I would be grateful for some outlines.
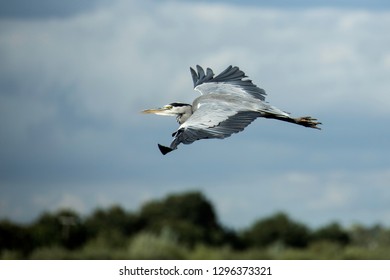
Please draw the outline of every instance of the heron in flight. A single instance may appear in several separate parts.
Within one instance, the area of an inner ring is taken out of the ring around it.
[[[275,119],[292,123],[312,128],[319,129],[320,122],[316,119],[308,116],[295,118],[291,117],[290,114],[266,103],[265,98],[266,94],[264,90],[258,87],[237,67],[230,66],[215,77],[213,71],[208,67],[205,72],[203,68],[198,65],[196,65],[197,73],[192,67],[190,70],[194,85],[194,90],[200,93],[200,96],[195,99],[192,104],[180,103],[171,103],[160,108],[144,110],[143,113],[170,116],[175,116],[180,125],[178,129],[172,134],[173,140],[169,147],[158,144],[160,151],[164,155],[176,149],[180,143],[186,144],[190,144],[197,140],[213,138],[223,139],[241,131],[258,117]]]

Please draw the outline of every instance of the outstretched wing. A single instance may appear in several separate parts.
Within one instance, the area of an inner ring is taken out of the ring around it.
[[[253,121],[260,116],[260,113],[252,111],[238,111],[231,107],[220,106],[222,104],[214,103],[203,103],[186,122],[181,125],[177,131],[173,135],[175,138],[172,143],[170,148],[175,149],[180,143],[189,144],[201,139],[216,138],[223,139],[241,131]]]
[[[244,79],[248,77],[237,67],[230,66],[218,75],[214,77],[213,71],[209,68],[206,69],[206,74],[203,68],[197,65],[197,72],[192,68],[190,68],[191,73],[193,80],[195,90],[199,91],[202,95],[207,94],[234,94],[243,96],[248,95],[259,100],[264,101],[266,94],[264,90],[258,87],[249,79]]]

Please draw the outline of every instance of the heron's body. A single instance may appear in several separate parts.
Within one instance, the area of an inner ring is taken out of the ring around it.
[[[177,148],[180,143],[189,144],[201,139],[216,138],[222,139],[241,131],[254,120],[259,117],[272,118],[314,128],[320,123],[311,117],[291,118],[289,114],[265,102],[265,91],[253,84],[251,80],[247,79],[244,73],[237,67],[230,66],[215,78],[212,70],[208,68],[206,74],[200,66],[197,66],[197,73],[191,67],[191,72],[194,83],[194,89],[202,94],[194,100],[192,104],[178,103],[172,103],[159,109],[145,110],[144,113],[153,113],[163,115],[175,115],[180,125],[177,131],[172,135],[174,139],[169,147],[159,145],[160,151],[165,154]]]

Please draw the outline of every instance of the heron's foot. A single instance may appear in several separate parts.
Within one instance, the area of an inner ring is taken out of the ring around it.
[[[317,126],[323,123],[319,122],[318,121],[318,120],[309,116],[305,116],[305,117],[296,118],[295,120],[297,124],[307,127],[318,129],[320,130],[321,128]]]
[[[159,149],[163,155],[165,155],[170,152],[174,150],[175,149],[173,149],[169,147],[168,147],[158,144]]]

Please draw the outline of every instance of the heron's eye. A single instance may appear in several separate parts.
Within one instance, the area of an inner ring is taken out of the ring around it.
[[[166,104],[165,109],[170,110],[174,107],[171,105],[167,105]]]

